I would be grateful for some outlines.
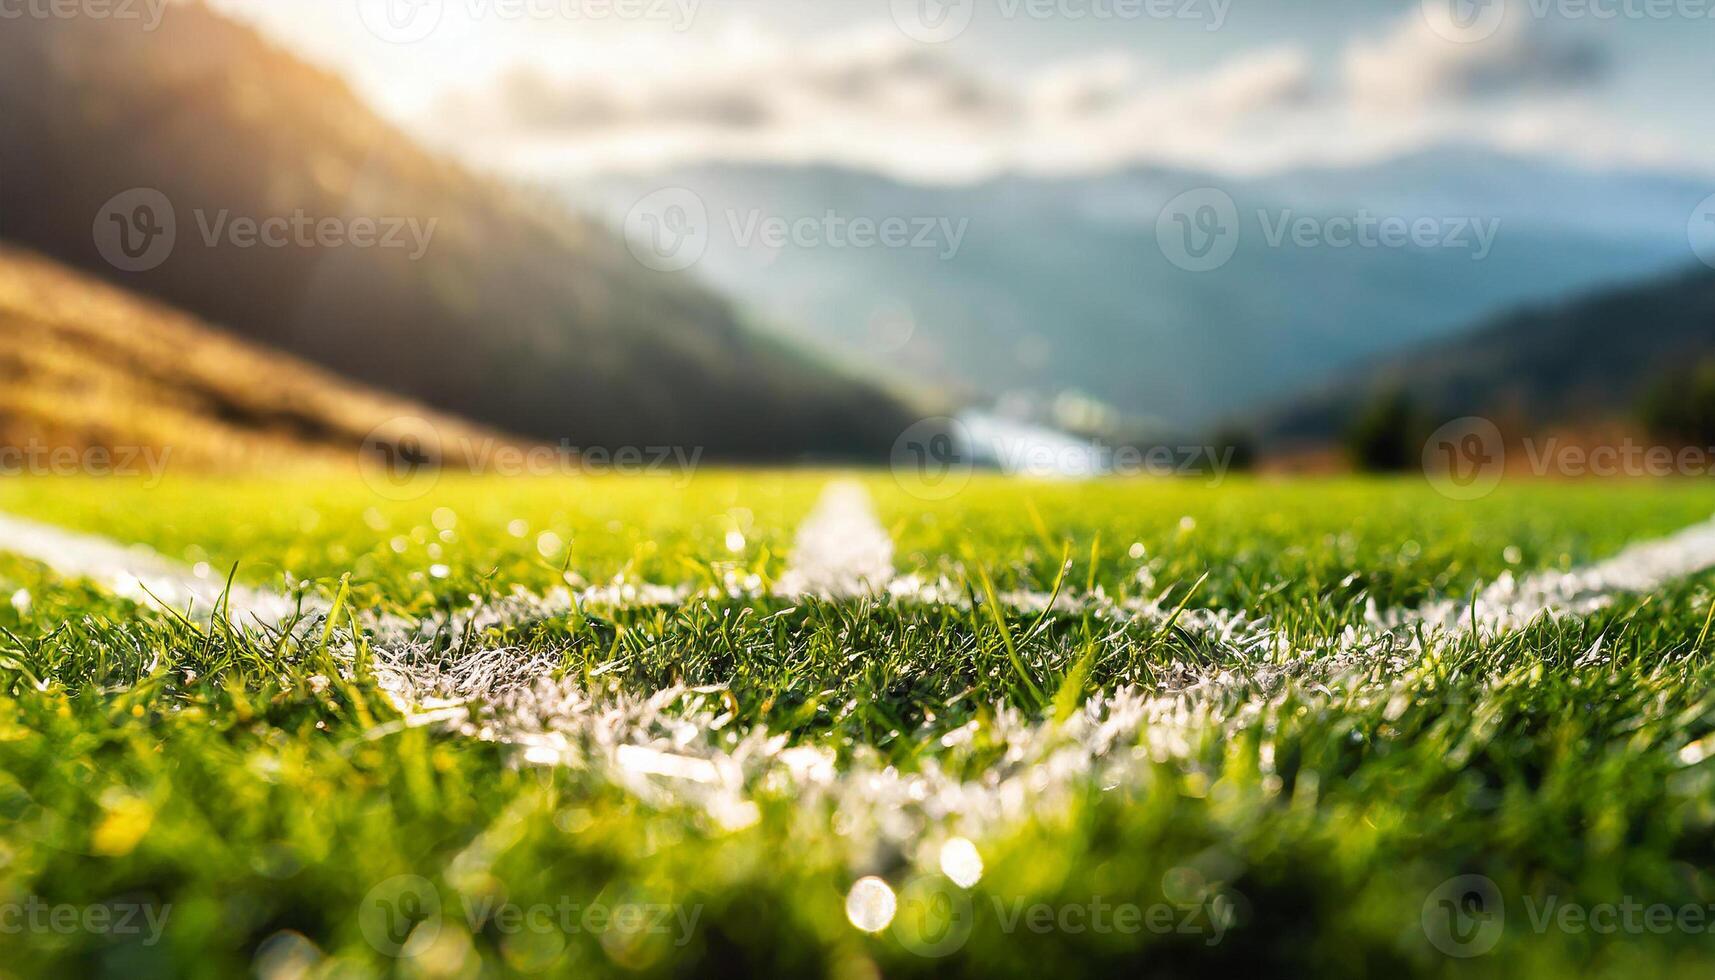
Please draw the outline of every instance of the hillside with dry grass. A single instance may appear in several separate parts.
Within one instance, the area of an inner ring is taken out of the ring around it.
[[[438,441],[457,464],[459,447],[496,436],[412,402],[376,393],[288,355],[234,338],[192,317],[102,283],[29,252],[0,247],[0,445],[15,447],[169,451],[174,465],[221,470],[280,464],[350,466],[368,436],[380,426],[392,442],[396,428],[422,428],[413,418],[428,422],[436,431],[424,441]]]

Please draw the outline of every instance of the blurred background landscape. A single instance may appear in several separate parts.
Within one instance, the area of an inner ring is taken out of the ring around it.
[[[138,3],[135,17],[23,16],[0,24],[0,443],[114,447],[167,446],[188,466],[340,465],[377,433],[429,426],[445,463],[479,439],[592,447],[695,447],[713,461],[882,463],[919,420],[950,417],[1135,447],[1210,443],[1260,467],[1410,469],[1428,432],[1460,415],[1492,418],[1509,440],[1548,433],[1592,444],[1631,437],[1715,447],[1715,159],[1707,115],[1709,19],[1583,17],[1551,5],[1439,5],[1432,3],[1182,4],[1128,7],[1006,2],[797,4],[750,0],[603,5],[420,0]],[[245,226],[297,220],[279,245],[250,241]]]

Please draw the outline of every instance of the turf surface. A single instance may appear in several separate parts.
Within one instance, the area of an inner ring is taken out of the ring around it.
[[[594,607],[484,630],[432,629],[411,652],[424,666],[471,660],[540,663],[592,718],[673,689],[653,710],[676,759],[721,750],[741,772],[742,814],[676,789],[679,777],[627,775],[603,752],[612,726],[569,727],[552,760],[493,735],[491,708],[467,704],[428,724],[407,721],[376,677],[375,629],[352,630],[351,611],[424,615],[511,593],[612,580],[709,585],[779,576],[827,474],[705,473],[687,487],[670,480],[444,481],[425,499],[389,502],[357,482],[0,483],[0,509],[154,548],[213,574],[333,598],[349,572],[341,616],[280,629],[181,618],[60,577],[33,561],[0,557],[0,767],[0,974],[233,975],[513,974],[1030,975],[1192,974],[1226,968],[1342,975],[1684,974],[1712,968],[1715,726],[1709,575],[1695,576],[1593,613],[1493,636],[1402,637],[1382,653],[1341,660],[1339,634],[1370,606],[1401,609],[1512,572],[1573,567],[1711,516],[1715,497],[1697,483],[1511,486],[1475,504],[1444,501],[1420,482],[1018,484],[980,479],[950,501],[920,502],[882,476],[865,479],[902,570],[944,576],[971,604],[721,595],[670,607]],[[1080,602],[1048,615],[984,602],[990,592],[1059,588]],[[1191,629],[1199,607],[1268,617],[1273,634]],[[136,913],[138,933],[53,923],[95,906]],[[1082,598],[1096,586],[1111,597],[1163,596],[1162,614],[1124,617]],[[872,913],[868,875],[899,896],[892,924],[872,935],[853,926]],[[801,747],[835,773],[806,781],[772,760]],[[979,876],[954,859],[967,838],[981,860]]]

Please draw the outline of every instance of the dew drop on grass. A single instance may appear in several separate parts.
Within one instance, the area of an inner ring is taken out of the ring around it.
[[[443,531],[449,530],[457,525],[457,514],[448,507],[439,507],[432,513],[431,520],[436,529]]]
[[[430,567],[429,572],[432,577],[438,579],[444,579],[448,577],[450,573],[450,568],[444,564],[435,564]]]
[[[849,892],[846,901],[846,912],[848,919],[854,927],[866,932],[874,933],[886,928],[893,920],[897,907],[896,896],[888,884],[878,877],[867,876],[855,882]]]
[[[727,549],[733,553],[740,553],[745,549],[746,541],[744,534],[739,530],[735,528],[728,531],[726,535],[725,542]]]
[[[1161,881],[1163,895],[1171,902],[1186,906],[1195,904],[1203,900],[1206,894],[1207,884],[1201,872],[1196,868],[1185,866],[1177,866],[1170,869],[1163,874]]]
[[[971,841],[962,837],[954,837],[947,841],[941,848],[939,857],[941,870],[948,878],[961,887],[970,888],[979,881],[983,872],[983,863],[980,855]]]
[[[253,962],[253,972],[262,980],[285,980],[312,975],[315,968],[324,958],[319,949],[308,939],[301,934],[293,931],[281,931],[272,935],[259,946]]]
[[[560,536],[551,531],[543,531],[537,537],[536,544],[538,553],[545,559],[553,559],[559,556],[563,547],[563,542]]]
[[[557,764],[562,758],[560,751],[553,746],[545,745],[532,745],[527,748],[524,754],[525,762],[532,765],[544,766]]]

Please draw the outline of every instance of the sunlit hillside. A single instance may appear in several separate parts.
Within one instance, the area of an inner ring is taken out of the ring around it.
[[[202,468],[319,462],[350,466],[369,432],[402,417],[430,420],[447,448],[472,444],[488,433],[410,402],[376,393],[287,355],[233,338],[194,318],[108,286],[35,255],[9,248],[0,251],[0,440],[19,449],[60,447],[152,450],[152,458]]]

